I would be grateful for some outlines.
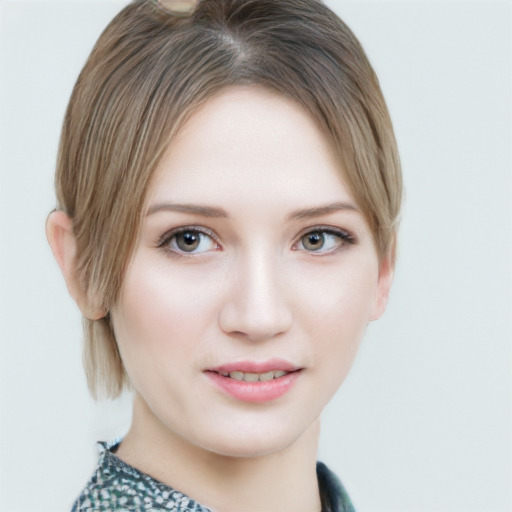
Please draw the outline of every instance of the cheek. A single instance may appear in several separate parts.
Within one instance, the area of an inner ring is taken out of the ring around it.
[[[297,302],[298,320],[308,332],[308,337],[314,341],[313,348],[316,360],[323,363],[317,367],[322,368],[333,382],[339,385],[347,373],[356,355],[359,345],[372,314],[377,289],[378,275],[378,263],[375,259],[353,258],[344,265],[341,264],[312,269],[309,274],[304,270],[301,289],[295,293],[303,299],[301,303]]]
[[[200,345],[206,342],[208,326],[216,316],[215,305],[215,286],[204,286],[204,281],[199,272],[188,269],[177,271],[168,262],[148,264],[136,259],[127,273],[118,303],[113,310],[114,329],[122,357],[129,375],[134,370],[133,366],[140,367],[144,361],[152,360],[152,365],[163,365],[170,360],[185,359],[196,353]]]
[[[295,297],[301,298],[297,302],[297,308],[302,309],[300,316],[307,318],[314,317],[316,325],[332,331],[333,336],[337,332],[340,336],[354,329],[359,329],[361,325],[365,326],[369,322],[374,305],[377,290],[378,278],[378,263],[376,259],[363,255],[356,254],[345,261],[324,265],[309,266],[305,265],[294,272],[301,279],[295,279],[296,284]]]

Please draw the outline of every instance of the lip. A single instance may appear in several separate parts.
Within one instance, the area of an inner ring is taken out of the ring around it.
[[[259,361],[242,360],[220,365],[208,370],[219,373],[228,373],[233,371],[237,371],[253,373],[262,373],[270,371],[276,371],[281,370],[287,372],[294,372],[300,369],[300,368],[285,360],[279,359],[270,359],[272,360]]]
[[[296,366],[284,360],[276,359],[264,361],[240,361],[224,364],[218,366],[204,371],[205,376],[209,379],[212,384],[223,392],[238,400],[245,402],[259,403],[272,401],[284,395],[292,388],[302,372],[302,368]],[[287,374],[278,378],[267,381],[248,382],[236,380],[222,374],[224,374],[236,371],[247,373],[262,373],[279,370],[287,372]]]

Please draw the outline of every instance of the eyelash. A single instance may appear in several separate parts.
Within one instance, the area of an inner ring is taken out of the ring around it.
[[[161,248],[171,255],[175,255],[189,257],[199,253],[179,250],[179,248],[172,248],[171,244],[174,239],[181,234],[188,233],[198,233],[206,236],[212,240],[212,242],[217,244],[219,248],[219,240],[215,233],[210,229],[200,226],[184,226],[182,227],[176,228],[169,231],[162,235],[157,242],[157,247]]]
[[[304,249],[307,253],[314,255],[322,255],[331,253],[347,245],[353,245],[357,243],[356,238],[352,234],[345,230],[338,228],[334,228],[331,226],[319,225],[321,226],[314,226],[302,232],[299,236],[297,242],[294,243],[293,248],[296,250],[301,250],[295,248],[302,242],[305,237],[318,233],[324,235],[333,236],[339,239],[339,243],[336,247],[324,251],[320,250],[317,251]]]
[[[313,255],[320,255],[334,252],[346,245],[352,245],[357,243],[356,237],[344,230],[330,226],[313,226],[302,232],[292,247],[293,250],[302,250]],[[220,249],[219,239],[213,230],[200,226],[195,226],[191,225],[172,229],[161,236],[157,241],[156,246],[173,255],[189,257],[209,251],[198,252],[192,251],[188,252],[170,246],[174,239],[181,234],[188,233],[198,233],[211,239],[211,241],[217,245],[216,249]],[[322,246],[318,251],[297,248],[306,236],[316,234],[323,234],[321,235],[334,236],[340,240],[339,244],[335,247],[321,252]]]

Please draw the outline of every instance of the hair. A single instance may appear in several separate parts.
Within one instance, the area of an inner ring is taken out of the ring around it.
[[[379,258],[393,251],[402,195],[400,163],[390,117],[376,76],[359,42],[347,26],[319,0],[202,0],[193,13],[185,17],[169,15],[150,0],[134,0],[115,17],[100,36],[77,80],[65,115],[59,149],[56,176],[57,207],[71,217],[77,246],[76,276],[89,300],[107,311],[116,300],[138,235],[147,189],[154,172],[174,136],[194,111],[220,91],[236,85],[255,85],[264,87],[293,100],[309,113],[329,140],[340,162],[340,173],[362,212],[371,230]],[[108,312],[104,318],[93,320],[84,317],[84,364],[91,395],[116,397],[129,382],[120,357]]]

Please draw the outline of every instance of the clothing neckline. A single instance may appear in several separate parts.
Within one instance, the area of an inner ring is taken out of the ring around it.
[[[75,503],[72,512],[90,512],[102,510],[115,510],[121,512],[131,512],[135,510],[148,510],[154,512],[161,510],[166,510],[170,512],[214,512],[183,493],[132,466],[115,454],[123,438],[117,438],[109,442],[98,441],[99,457],[97,470],[80,496]],[[335,474],[327,468],[325,464],[317,462],[316,469],[320,494],[322,512],[356,512],[343,486]]]

